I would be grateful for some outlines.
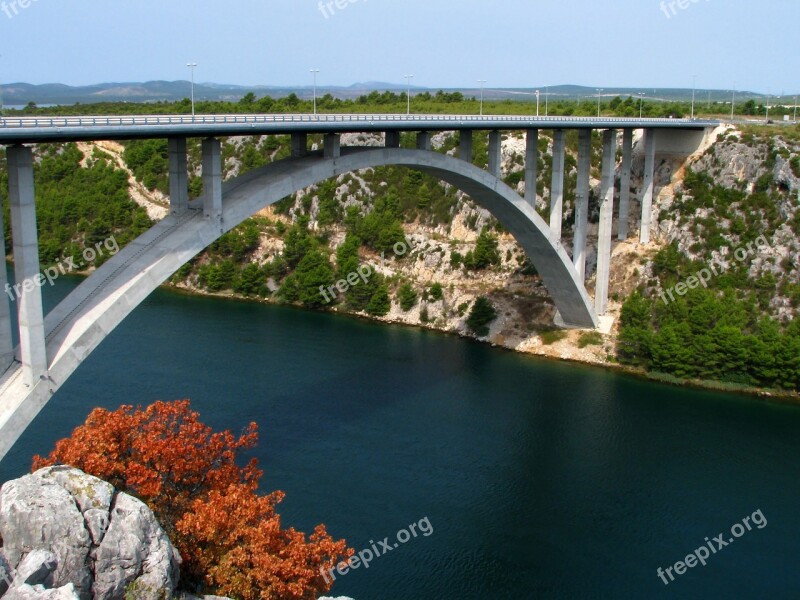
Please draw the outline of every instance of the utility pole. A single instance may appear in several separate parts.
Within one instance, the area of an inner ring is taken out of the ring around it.
[[[410,115],[410,83],[411,79],[415,76],[412,74],[410,75],[405,75],[405,77],[407,81],[407,115]]]
[[[318,69],[311,69],[310,71],[313,76],[313,112],[315,116],[317,113],[317,97],[316,92],[317,74],[321,71]]]
[[[487,82],[486,80],[481,79],[477,80],[481,87],[480,96],[480,116],[484,115],[483,114],[484,91],[484,86]]]

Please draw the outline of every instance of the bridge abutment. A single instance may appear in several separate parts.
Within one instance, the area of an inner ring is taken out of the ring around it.
[[[538,175],[538,164],[539,152],[538,147],[539,133],[539,129],[528,129],[526,133],[525,181],[525,199],[532,208],[536,209]]]
[[[613,218],[614,210],[615,180],[616,152],[616,130],[604,130],[603,138],[602,180],[601,184],[600,207],[597,256],[597,269],[595,289],[595,310],[599,317],[607,312]]]
[[[618,221],[618,240],[626,240],[628,236],[629,225],[631,179],[632,159],[633,129],[625,129],[623,132],[623,152],[620,176],[619,220]]]
[[[575,209],[575,219],[573,245],[573,262],[583,282],[585,279],[586,251],[588,220],[592,142],[592,130],[588,129],[579,130],[578,164]]]
[[[168,143],[169,173],[170,209],[172,215],[179,215],[188,210],[188,178],[187,155],[186,138],[169,138]]]
[[[16,285],[15,290],[19,331],[19,354],[17,358],[22,365],[23,382],[29,387],[45,376],[48,368],[45,342],[44,321],[41,288],[45,280],[40,271],[36,214],[35,208],[32,149],[18,145],[7,149],[9,188]]]
[[[2,258],[2,265],[0,265],[0,286],[2,293],[2,298],[0,298],[0,375],[12,364],[14,358],[10,302],[14,299],[14,291],[8,284],[5,259],[7,255],[4,233],[0,233],[0,247]],[[4,232],[3,211],[0,209],[0,232]]]
[[[553,131],[553,147],[551,192],[550,213],[550,226],[553,241],[561,241],[561,235],[563,212],[564,186],[565,148],[565,130],[558,129]]]

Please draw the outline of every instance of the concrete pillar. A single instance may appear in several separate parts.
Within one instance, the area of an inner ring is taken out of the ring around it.
[[[629,210],[631,179],[632,153],[633,129],[625,129],[623,132],[623,152],[620,179],[619,217],[618,224],[618,240],[626,240],[628,236],[629,226]]]
[[[491,174],[497,177],[501,177],[502,145],[502,136],[500,131],[492,131],[489,133],[488,152],[488,169]]]
[[[44,322],[41,288],[43,277],[40,271],[37,229],[34,196],[33,166],[32,151],[28,147],[18,145],[7,149],[9,189],[16,283],[21,284],[21,294],[16,299],[20,339],[19,354],[17,358],[23,365],[23,383],[30,387],[46,376],[48,368],[45,343]]]
[[[430,151],[432,149],[431,140],[431,133],[427,131],[422,131],[417,134],[417,149],[422,150]]]
[[[585,281],[586,248],[588,220],[592,142],[592,129],[580,129],[579,134],[578,167],[576,191],[575,221],[573,245],[573,263],[581,277]]]
[[[305,157],[308,153],[308,137],[306,133],[291,133],[291,157],[296,158]]]
[[[644,245],[649,243],[652,218],[654,190],[655,166],[655,130],[651,129],[646,129],[644,134],[645,152],[645,160],[643,180],[642,210],[640,232],[640,243]]]
[[[204,194],[204,215],[206,219],[222,221],[222,175],[221,152],[221,144],[219,140],[214,138],[203,139],[202,146],[202,174]]]
[[[471,163],[473,154],[473,130],[461,130],[459,137],[459,155],[460,159]]]
[[[168,138],[170,204],[171,214],[176,215],[183,214],[188,208],[188,176],[186,138]]]
[[[8,282],[5,259],[7,254],[5,242],[2,204],[0,203],[0,375],[12,364],[14,356],[13,353],[12,330],[10,307],[10,301],[14,297],[14,293],[8,286]]]
[[[565,153],[565,130],[555,130],[553,141],[552,179],[551,188],[550,221],[551,236],[554,241],[560,241],[563,209]]]
[[[340,135],[338,134],[326,134],[324,138],[324,157],[327,159],[332,159],[339,158],[341,154]]]
[[[538,170],[538,162],[539,154],[538,149],[539,129],[529,129],[526,133],[525,183],[525,201],[535,209],[537,196]]]
[[[616,148],[616,130],[605,130],[603,134],[603,148],[602,179],[600,201],[600,214],[598,240],[596,285],[595,292],[595,309],[598,315],[603,315],[607,312],[611,251],[611,243],[614,207]]]
[[[400,131],[387,131],[385,134],[385,148],[400,148]]]

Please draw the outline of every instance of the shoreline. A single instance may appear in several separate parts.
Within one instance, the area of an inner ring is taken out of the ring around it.
[[[456,336],[464,340],[486,345],[518,355],[531,357],[544,360],[576,364],[604,370],[611,369],[618,373],[653,383],[659,383],[673,387],[731,394],[748,397],[765,403],[786,406],[800,406],[800,393],[777,389],[752,387],[712,380],[684,380],[664,373],[652,372],[636,367],[609,362],[603,363],[588,361],[573,357],[566,358],[542,353],[528,352],[493,342],[485,338],[479,338],[459,332],[441,329],[431,325],[416,324],[399,321],[374,318],[365,314],[333,309],[320,310],[274,301],[269,298],[245,297],[232,292],[224,293],[208,292],[166,282],[159,287],[173,293],[188,296],[209,298],[284,307],[321,314],[327,314],[351,318],[378,324],[387,324],[434,332],[438,334]]]

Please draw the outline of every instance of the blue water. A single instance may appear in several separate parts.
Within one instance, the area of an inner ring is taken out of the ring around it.
[[[362,600],[566,599],[581,598],[800,598],[798,555],[800,532],[800,409],[764,403],[750,398],[667,387],[593,368],[518,355],[449,336],[287,308],[183,296],[160,290],[134,312],[75,373],[0,465],[0,480],[24,473],[34,452],[43,454],[84,420],[92,407],[188,398],[209,425],[241,431],[251,420],[260,425],[261,440],[256,453],[265,471],[264,490],[281,489],[288,494],[280,509],[286,523],[308,531],[319,521],[360,551],[427,517],[434,533],[417,537],[337,580],[332,592]],[[656,575],[717,535],[761,509],[768,525],[750,531],[666,587]],[[55,289],[46,289],[49,306],[77,283],[64,277]]]

